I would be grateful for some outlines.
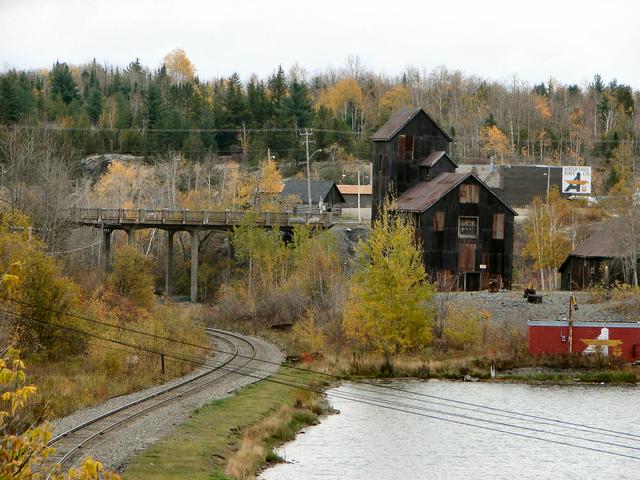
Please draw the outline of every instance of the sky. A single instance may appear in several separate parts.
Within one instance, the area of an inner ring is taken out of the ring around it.
[[[297,63],[310,73],[343,66],[348,56],[358,56],[365,67],[379,73],[398,75],[409,66],[430,70],[440,66],[489,79],[506,81],[514,76],[531,83],[546,81],[551,77],[565,84],[585,84],[598,72],[606,82],[614,79],[640,90],[640,31],[637,21],[640,16],[640,2],[619,0],[539,0],[524,2],[516,0],[400,1],[323,0],[317,1],[294,0],[270,1],[246,0],[0,0],[0,70],[50,67],[56,60],[72,63],[86,63],[94,58],[101,63],[124,66],[137,57],[147,66],[157,69],[165,54],[176,48],[183,48],[196,67],[198,74],[203,80],[238,72],[244,80],[254,73],[262,77],[270,74],[281,64],[286,71]]]

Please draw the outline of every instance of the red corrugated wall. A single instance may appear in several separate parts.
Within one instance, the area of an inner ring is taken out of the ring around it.
[[[623,324],[619,323],[586,323],[582,322],[574,324],[573,331],[573,352],[578,353],[598,352],[609,356],[622,357],[628,361],[635,361],[640,359],[640,324],[636,323]],[[528,322],[528,330],[529,352],[533,355],[560,354],[569,352],[569,328],[566,322]]]

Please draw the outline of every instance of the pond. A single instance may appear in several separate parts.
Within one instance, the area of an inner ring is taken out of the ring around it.
[[[501,479],[598,478],[639,479],[640,472],[640,388],[597,385],[555,386],[535,386],[520,384],[432,381],[397,381],[381,383],[377,386],[348,383],[327,392],[331,405],[341,413],[323,418],[320,425],[307,428],[292,442],[281,447],[278,452],[288,462],[266,469],[259,478],[263,480],[362,479]]]

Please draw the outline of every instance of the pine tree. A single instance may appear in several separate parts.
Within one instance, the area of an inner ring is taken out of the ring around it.
[[[279,109],[282,100],[286,94],[287,90],[287,84],[285,75],[283,70],[281,66],[279,66],[276,74],[272,75],[269,80],[268,83],[270,93],[270,97],[274,112]]]
[[[95,125],[99,122],[100,116],[102,112],[102,101],[103,97],[101,92],[99,88],[93,86],[90,90],[87,96],[86,104],[85,109],[86,107],[87,114],[92,124]]]
[[[313,117],[313,109],[307,86],[302,82],[295,80],[290,85],[288,95],[282,100],[281,117],[286,123],[297,128],[304,128],[309,126]]]
[[[50,74],[51,93],[52,97],[59,97],[67,106],[74,100],[78,99],[79,97],[76,83],[67,64],[56,62]]]

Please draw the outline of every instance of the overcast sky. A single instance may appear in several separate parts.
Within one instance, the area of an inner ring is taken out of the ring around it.
[[[247,0],[222,1],[208,0],[0,0],[0,69],[49,67],[56,60],[82,64],[95,57],[98,62],[124,66],[137,57],[148,67],[157,68],[166,52],[178,47],[185,49],[203,79],[229,75],[236,70],[245,80],[252,72],[264,77],[281,64],[286,70],[297,62],[310,72],[343,65],[347,55],[357,55],[367,68],[393,75],[409,66],[432,68],[441,65],[491,79],[504,80],[515,74],[531,83],[545,81],[552,77],[564,83],[586,83],[597,71],[607,81],[614,78],[640,89],[640,53],[639,2],[618,0],[538,0],[525,2],[515,0],[403,1],[297,0],[269,1]]]

